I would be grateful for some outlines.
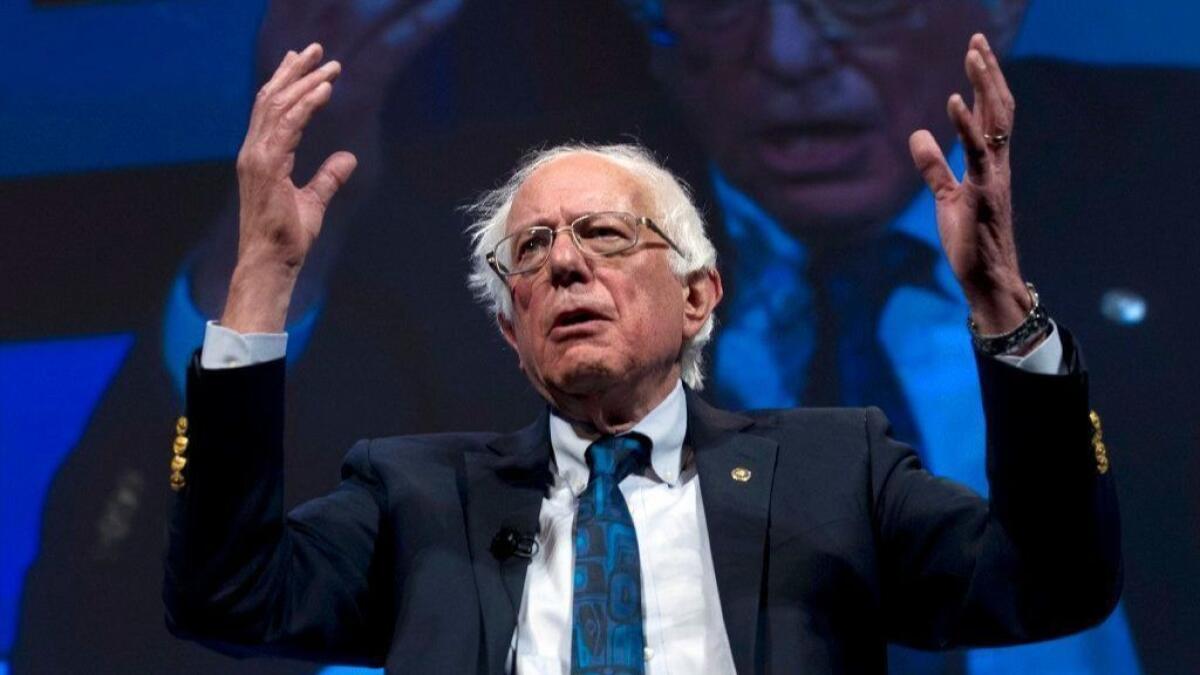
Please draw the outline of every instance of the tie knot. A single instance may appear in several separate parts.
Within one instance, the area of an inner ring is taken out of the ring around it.
[[[628,434],[619,436],[605,436],[592,443],[585,452],[585,458],[593,476],[599,475],[612,476],[617,483],[639,468],[644,467],[649,461],[650,440],[641,434]]]

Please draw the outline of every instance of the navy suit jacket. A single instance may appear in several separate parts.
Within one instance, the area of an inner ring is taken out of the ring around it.
[[[883,673],[888,639],[930,649],[1044,639],[1082,629],[1103,620],[1117,602],[1121,583],[1119,528],[1112,476],[1097,469],[1085,376],[1069,335],[1064,333],[1070,375],[1037,376],[986,358],[978,360],[988,425],[990,503],[965,488],[926,473],[911,449],[889,438],[886,419],[876,409],[796,409],[733,413],[711,407],[689,390],[687,439],[696,459],[724,621],[738,672]],[[164,596],[171,631],[227,651],[385,665],[391,673],[502,673],[521,601],[527,560],[498,557],[488,549],[502,527],[533,532],[551,475],[547,412],[515,434],[463,433],[395,437],[358,442],[348,454],[337,489],[283,514],[283,362],[231,370],[203,371],[195,359],[189,376],[187,485],[179,494],[172,514]],[[730,478],[737,466],[751,471],[747,482]]]

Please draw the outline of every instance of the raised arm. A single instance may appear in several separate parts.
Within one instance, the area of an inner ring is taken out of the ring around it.
[[[910,136],[910,149],[915,163],[935,198],[938,230],[944,251],[969,304],[972,318],[980,333],[991,335],[1006,333],[1018,327],[1033,305],[1019,268],[1013,226],[1010,142],[1015,117],[1015,102],[993,51],[982,33],[971,37],[965,59],[965,70],[973,88],[973,107],[969,107],[958,92],[948,98],[947,112],[958,133],[966,155],[967,171],[961,181],[955,177],[931,132],[919,129]]]
[[[293,283],[287,318],[293,321],[306,314],[322,295],[329,275],[335,266],[352,222],[375,187],[381,169],[382,111],[391,83],[410,63],[419,50],[458,16],[463,0],[315,0],[303,2],[271,1],[259,32],[257,50],[257,82],[272,82],[280,73],[273,70],[292,48],[319,41],[323,52],[292,63],[290,68],[313,69],[324,58],[339,61],[346,73],[338,78],[337,95],[315,105],[322,110],[303,124],[303,143],[275,156],[288,158],[286,173],[300,181],[309,179],[327,159],[347,151],[359,160],[354,181],[338,190],[338,197],[322,210],[321,240],[309,249]],[[264,167],[239,162],[240,194],[231,195],[227,206],[218,214],[185,270],[192,300],[202,316],[218,318],[229,297],[231,272],[243,261],[234,253],[239,250],[239,222],[245,228],[245,177]],[[252,141],[266,140],[252,125],[244,151]],[[345,157],[333,168],[344,169]]]
[[[337,61],[322,62],[323,48],[315,42],[300,52],[289,51],[274,74],[258,92],[251,115],[248,132],[237,159],[239,194],[239,233],[236,264],[229,285],[229,291],[220,323],[241,333],[274,333],[283,331],[293,291],[307,255],[320,232],[325,212],[338,189],[348,181],[358,162],[353,153],[338,151],[327,157],[309,181],[298,187],[293,181],[296,153],[303,131],[315,112],[330,100],[333,81],[342,70]]]
[[[879,532],[888,638],[923,649],[1009,644],[1048,639],[1083,630],[1104,620],[1117,604],[1122,584],[1119,519],[1114,482],[1106,461],[1097,460],[1088,400],[1087,379],[1070,335],[1063,334],[1064,352],[1068,373],[1059,375],[1034,374],[984,356],[977,357],[987,426],[987,472],[991,497],[986,501],[965,487],[926,472],[912,449],[890,438],[886,420],[878,410],[867,416],[866,433],[870,444],[875,520]]]
[[[1120,532],[1114,485],[1103,452],[1096,449],[1087,392],[1087,377],[1072,339],[1064,332],[1062,374],[1027,373],[980,353],[977,358],[986,419],[989,501],[923,470],[914,452],[889,438],[882,414],[868,416],[867,433],[872,449],[876,523],[881,536],[890,638],[925,649],[1044,640],[1080,630],[1102,621],[1115,607],[1121,588]],[[960,180],[952,172],[933,135],[922,129],[909,138],[913,159],[935,197],[939,232],[949,263],[969,303],[978,348],[994,347],[1009,355],[1028,354],[1054,330],[1046,319],[1031,312],[1036,301],[1019,271],[1013,228],[1009,151],[1016,106],[997,59],[983,35],[972,36],[965,58],[965,72],[974,89],[972,107],[958,93],[949,97],[947,109],[967,156],[967,173]]]
[[[168,626],[174,633],[232,652],[270,653],[341,662],[381,663],[390,633],[391,578],[371,576],[392,566],[378,561],[376,543],[384,500],[371,463],[369,446],[361,443],[350,452],[343,468],[343,481],[332,493],[284,514],[283,453],[284,368],[282,359],[236,368],[205,370],[197,357],[188,372],[186,446],[181,484],[171,517],[164,592]],[[220,323],[238,333],[281,333],[300,274],[317,239],[330,204],[356,167],[356,156],[343,150],[328,155],[308,182],[294,183],[297,150],[310,119],[331,100],[333,84],[341,69],[337,61],[323,61],[323,48],[315,43],[299,52],[290,51],[257,95],[244,144],[238,156],[239,204],[237,257]]]

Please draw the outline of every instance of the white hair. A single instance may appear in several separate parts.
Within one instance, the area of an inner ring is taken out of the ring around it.
[[[512,305],[509,287],[489,266],[486,257],[506,234],[507,220],[516,194],[525,181],[538,169],[566,156],[582,154],[600,157],[628,171],[642,184],[650,201],[651,214],[647,214],[683,252],[670,254],[670,265],[675,275],[683,281],[696,272],[716,269],[716,251],[706,234],[703,218],[692,200],[687,186],[661,165],[646,148],[632,144],[595,145],[574,143],[532,151],[522,159],[509,179],[500,187],[482,194],[476,202],[467,206],[466,211],[473,218],[466,231],[473,244],[472,269],[468,279],[469,287],[480,302],[497,317],[511,318]],[[698,390],[703,387],[702,351],[714,332],[714,318],[710,315],[698,333],[684,344],[680,355],[681,377],[689,387]]]

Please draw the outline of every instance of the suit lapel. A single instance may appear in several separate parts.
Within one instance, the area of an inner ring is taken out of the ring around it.
[[[466,455],[466,495],[468,535],[473,567],[480,598],[483,621],[486,672],[503,672],[522,598],[528,559],[512,556],[500,561],[491,551],[491,543],[500,529],[507,528],[524,533],[534,533],[538,530],[541,502],[550,481],[549,459],[550,449],[547,414],[543,413],[534,423],[522,430],[490,442],[487,450]]]
[[[760,601],[764,593],[763,576],[771,491],[778,447],[775,441],[741,432],[753,423],[749,418],[713,408],[688,390],[688,440],[695,453],[712,556],[725,626],[737,672],[756,673],[757,640],[760,633]]]

